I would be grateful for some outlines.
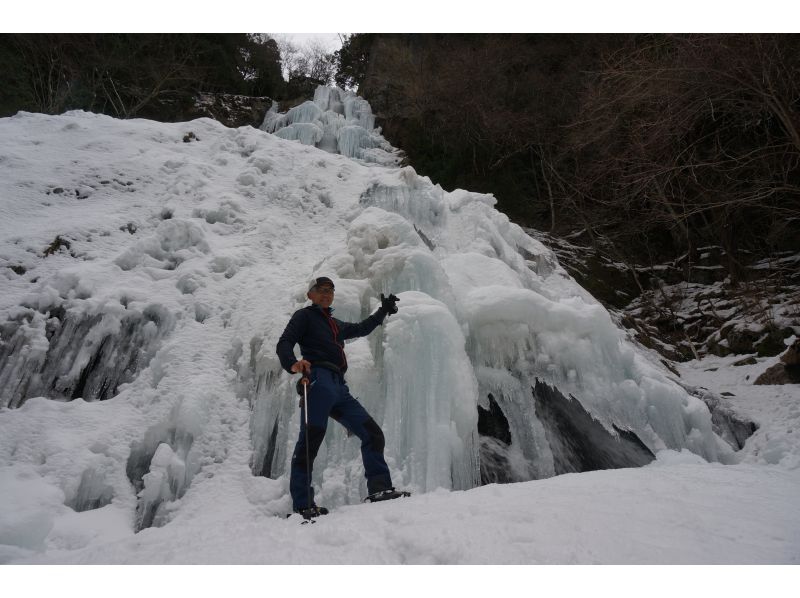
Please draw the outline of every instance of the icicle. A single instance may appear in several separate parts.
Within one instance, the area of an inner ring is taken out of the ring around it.
[[[286,126],[286,116],[278,113],[278,103],[275,100],[265,115],[263,122],[259,128],[268,133],[274,133],[276,130]]]
[[[6,324],[4,329],[10,338],[0,348],[0,405],[18,408],[28,397],[43,396],[61,400],[69,400],[80,397],[90,401],[107,399],[113,396],[120,385],[133,379],[136,373],[147,365],[164,337],[174,326],[174,317],[159,305],[153,304],[140,311],[131,306],[127,309],[121,305],[106,305],[100,313],[82,312],[83,301],[72,300],[73,307],[66,310],[60,308],[49,310],[44,314],[31,310],[27,313],[30,320],[17,324]]]

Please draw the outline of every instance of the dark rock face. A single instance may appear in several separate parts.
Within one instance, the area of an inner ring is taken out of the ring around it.
[[[609,431],[586,411],[577,399],[566,397],[556,388],[537,380],[533,391],[536,413],[543,425],[553,454],[556,474],[628,467],[639,467],[647,464],[654,460],[655,456],[633,431],[624,430],[614,426],[614,433]]]
[[[738,451],[743,448],[747,439],[754,434],[758,427],[755,423],[743,418],[734,412],[731,408],[724,404],[724,400],[712,394],[705,392],[691,392],[696,396],[704,401],[712,415],[712,427],[715,433],[728,443],[731,447]]]
[[[479,416],[478,423],[478,431],[481,436],[490,436],[508,445],[512,444],[509,424],[507,419],[495,400],[492,394],[488,394],[489,406],[489,410],[482,408],[479,404],[478,409]]]
[[[758,377],[754,383],[757,385],[767,385],[800,384],[800,340],[796,340],[780,358],[781,363],[776,364],[767,370]]]
[[[731,325],[724,327],[721,331],[722,336],[727,339],[728,349],[731,353],[738,354],[743,354],[755,352],[755,345],[761,335],[760,331]]]
[[[268,97],[254,97],[230,94],[222,94],[202,93],[196,97],[194,106],[188,110],[186,116],[187,120],[196,118],[207,117],[214,119],[228,127],[235,128],[248,125],[258,128],[263,121],[264,117],[272,104],[272,99]]]
[[[278,421],[276,418],[267,445],[267,449],[260,475],[268,478],[272,478],[272,465],[275,455],[278,430]]]
[[[509,460],[509,450],[510,446],[490,436],[480,436],[479,440],[480,462],[480,475],[481,485],[496,483],[500,484],[507,483],[511,483],[528,480],[517,479],[513,474],[513,469]]]
[[[800,339],[797,339],[792,345],[780,358],[783,363],[787,366],[800,366]]]
[[[772,385],[795,384],[800,384],[800,366],[789,366],[779,363],[768,369],[757,378],[754,384],[759,385]]]
[[[481,484],[500,483],[510,483],[516,481],[511,473],[511,468],[508,458],[508,449],[512,442],[509,423],[506,417],[492,395],[488,394],[489,406],[488,410],[478,406],[478,431],[480,438],[480,470]]]

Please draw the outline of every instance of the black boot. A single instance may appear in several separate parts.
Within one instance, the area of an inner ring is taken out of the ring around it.
[[[314,505],[304,509],[294,509],[294,512],[300,514],[304,519],[309,520],[313,518],[328,514],[329,510],[326,508]]]
[[[411,492],[403,491],[397,491],[393,486],[392,488],[374,493],[367,496],[364,500],[364,502],[376,502],[394,499],[404,497],[409,497]]]

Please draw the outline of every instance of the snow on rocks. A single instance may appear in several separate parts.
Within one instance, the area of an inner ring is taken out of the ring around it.
[[[798,435],[800,428],[800,391],[797,384],[753,385],[754,379],[765,369],[780,362],[779,357],[759,358],[746,365],[734,365],[742,356],[731,355],[725,357],[709,356],[702,360],[678,364],[682,380],[686,383],[708,392],[712,389],[718,400],[725,409],[731,410],[739,416],[752,424],[755,430],[736,457],[740,462],[779,466],[800,471],[800,443]]]

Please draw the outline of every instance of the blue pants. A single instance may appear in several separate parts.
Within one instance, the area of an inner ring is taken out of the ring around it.
[[[325,434],[329,417],[337,421],[361,440],[361,451],[369,495],[392,487],[390,472],[383,456],[385,440],[382,430],[357,400],[351,395],[342,375],[322,367],[313,367],[309,377],[311,382],[308,392],[308,448],[310,463],[308,467],[306,461],[306,432],[304,407],[301,400],[301,419],[300,434],[293,453],[291,465],[290,488],[294,509],[298,510],[309,507],[309,475],[313,468],[313,463]],[[312,487],[310,499],[311,505],[315,504]]]

